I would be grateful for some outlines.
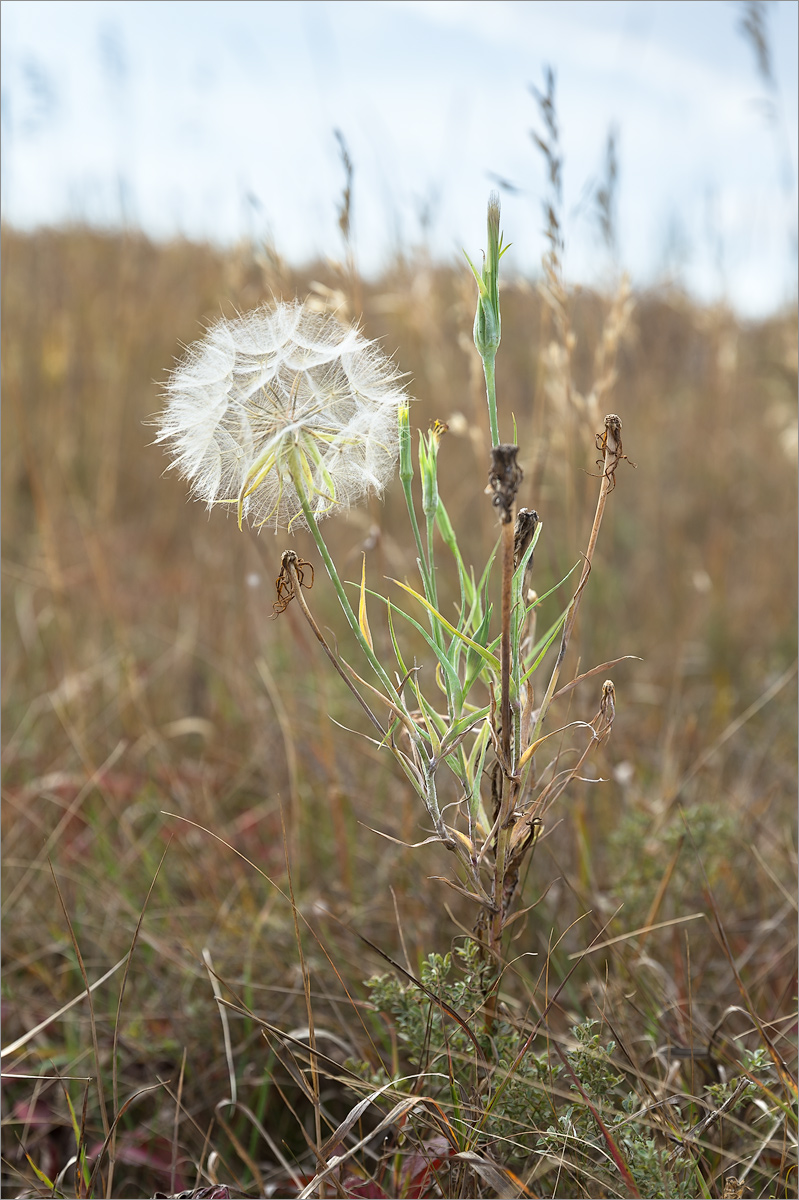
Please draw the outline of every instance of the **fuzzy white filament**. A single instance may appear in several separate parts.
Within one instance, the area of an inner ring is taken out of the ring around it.
[[[380,492],[393,473],[398,453],[398,408],[406,399],[395,364],[354,327],[345,328],[334,318],[311,313],[299,303],[279,303],[272,307],[264,306],[234,320],[219,320],[187,353],[171,375],[165,389],[167,406],[157,419],[157,443],[167,443],[174,459],[170,465],[189,481],[193,494],[209,506],[220,504],[236,506],[239,518],[278,529],[307,525],[300,496],[300,489],[317,520],[337,508],[354,504],[371,491]]]

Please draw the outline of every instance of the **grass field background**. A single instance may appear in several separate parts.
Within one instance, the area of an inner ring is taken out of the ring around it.
[[[369,1059],[382,1030],[385,1055],[402,1054],[388,1022],[368,1012],[363,980],[387,967],[358,934],[416,973],[427,954],[447,951],[471,920],[467,904],[435,879],[449,868],[444,849],[401,847],[426,837],[421,807],[378,750],[334,724],[364,730],[363,719],[292,607],[273,621],[274,579],[287,546],[314,560],[310,537],[239,532],[233,519],[193,504],[151,439],[166,370],[209,321],[278,297],[306,297],[357,319],[408,374],[414,429],[446,420],[439,484],[467,561],[481,566],[496,538],[495,518],[485,494],[489,441],[481,367],[471,336],[476,290],[467,267],[408,252],[372,282],[330,262],[294,270],[272,249],[245,244],[233,252],[74,228],[28,235],[2,230],[3,836],[3,1042],[7,1047],[85,990],[74,944],[92,983],[127,955],[152,884],[118,1012],[123,969],[69,1010],[8,1057],[3,1106],[4,1195],[40,1194],[31,1163],[52,1180],[76,1151],[66,1091],[91,1151],[104,1142],[103,1116],[137,1094],[118,1124],[115,1173],[118,1195],[150,1195],[214,1177],[258,1194],[253,1162],[282,1195],[286,1178],[252,1116],[309,1178],[315,1168],[301,1129],[312,1131],[302,1091],[256,1020],[231,1016],[228,1054],[207,963],[252,1013],[288,1033],[309,1024],[288,881],[309,928],[301,933],[316,1022],[342,1055]],[[585,960],[567,982],[551,1020],[555,1030],[598,1017],[663,1080],[669,1069],[642,1048],[704,1041],[730,1005],[745,1006],[739,981],[788,1062],[795,1064],[797,328],[795,310],[754,325],[668,289],[635,296],[602,410],[620,414],[632,467],[621,463],[567,665],[572,674],[621,655],[638,655],[613,670],[619,718],[594,764],[603,781],[574,784],[535,855],[522,903],[538,905],[516,927],[510,955],[534,955],[508,985],[510,999],[557,986],[599,928],[611,939],[653,923],[704,915],[625,940]],[[544,520],[533,582],[541,594],[563,577],[584,551],[596,494],[594,434],[562,380],[559,333],[536,285],[507,271],[498,372],[501,423],[507,431],[514,413],[525,477],[519,498]],[[398,482],[384,496],[324,526],[344,579],[359,580],[364,548],[371,586],[417,576]],[[613,299],[586,290],[570,293],[574,389],[585,393],[599,375]],[[765,1130],[743,1115],[701,1159],[709,1195],[755,1151]],[[349,635],[321,569],[308,602],[347,655]],[[785,1156],[761,1153],[745,1194],[769,1195],[792,1179]],[[589,719],[597,698],[576,688],[560,717]],[[230,1095],[230,1061],[248,1115],[215,1106]],[[339,1119],[353,1103],[331,1083],[324,1103]],[[548,1178],[528,1194],[592,1195],[570,1190]],[[566,583],[545,604],[551,621],[571,597]],[[724,1032],[744,1038],[748,1017],[730,1016]],[[378,610],[370,615],[376,645],[389,648]]]

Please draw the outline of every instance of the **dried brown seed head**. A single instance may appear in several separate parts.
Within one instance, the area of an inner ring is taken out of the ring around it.
[[[492,495],[492,504],[499,509],[501,524],[511,523],[513,506],[518,488],[523,478],[523,471],[517,462],[518,446],[511,444],[501,444],[492,448],[492,464],[489,474],[489,481],[486,489],[486,494]]]

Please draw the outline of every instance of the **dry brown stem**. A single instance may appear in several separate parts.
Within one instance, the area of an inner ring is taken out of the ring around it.
[[[615,472],[621,459],[628,457],[622,452],[621,432],[622,422],[616,414],[608,414],[604,420],[605,431],[597,436],[597,444],[603,447],[603,468],[597,505],[579,582],[572,599],[565,622],[558,654],[547,689],[538,714],[533,734],[533,742],[537,739],[556,689],[562,665],[574,627],[581,596],[592,567],[593,558],[608,496],[615,486]]]

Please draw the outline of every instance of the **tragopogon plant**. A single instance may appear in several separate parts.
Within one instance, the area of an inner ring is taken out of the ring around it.
[[[481,271],[471,265],[479,289],[474,341],[484,363],[492,445],[487,491],[499,517],[501,578],[498,597],[492,598],[493,550],[479,578],[466,566],[438,484],[438,458],[446,425],[438,421],[420,437],[418,455],[421,495],[416,494],[409,404],[396,366],[357,330],[312,313],[299,304],[282,304],[214,325],[170,376],[157,439],[172,449],[174,467],[188,479],[196,496],[210,505],[227,505],[258,527],[309,527],[356,641],[377,679],[368,684],[325,639],[304,597],[313,569],[289,549],[282,556],[275,613],[279,615],[294,598],[330,660],[369,718],[375,744],[391,753],[425,805],[433,841],[441,841],[457,859],[456,876],[446,882],[476,905],[474,935],[486,965],[486,1021],[492,1025],[503,934],[515,898],[521,866],[540,833],[545,815],[613,725],[615,686],[606,680],[594,718],[570,723],[582,741],[566,767],[561,752],[542,762],[550,738],[563,730],[543,731],[592,559],[604,507],[622,451],[619,418],[611,415],[596,435],[602,466],[596,515],[578,586],[568,607],[540,637],[534,634],[539,597],[529,588],[534,549],[543,527],[535,510],[515,507],[522,474],[517,446],[500,442],[494,363],[500,342],[499,264],[503,251],[498,198],[491,196],[488,212],[488,251]],[[394,580],[405,602],[366,589],[366,559],[357,593],[357,615],[319,529],[319,520],[385,486],[398,460],[422,588]],[[455,617],[449,621],[439,609],[436,556],[442,545],[452,557],[460,595]],[[367,615],[367,598],[383,606],[395,661],[385,664],[376,656]],[[400,634],[403,622],[423,638],[436,668],[420,678],[419,663],[407,657]],[[559,633],[561,645],[542,700],[536,705],[533,677]],[[438,797],[445,776],[451,779],[445,805]]]

